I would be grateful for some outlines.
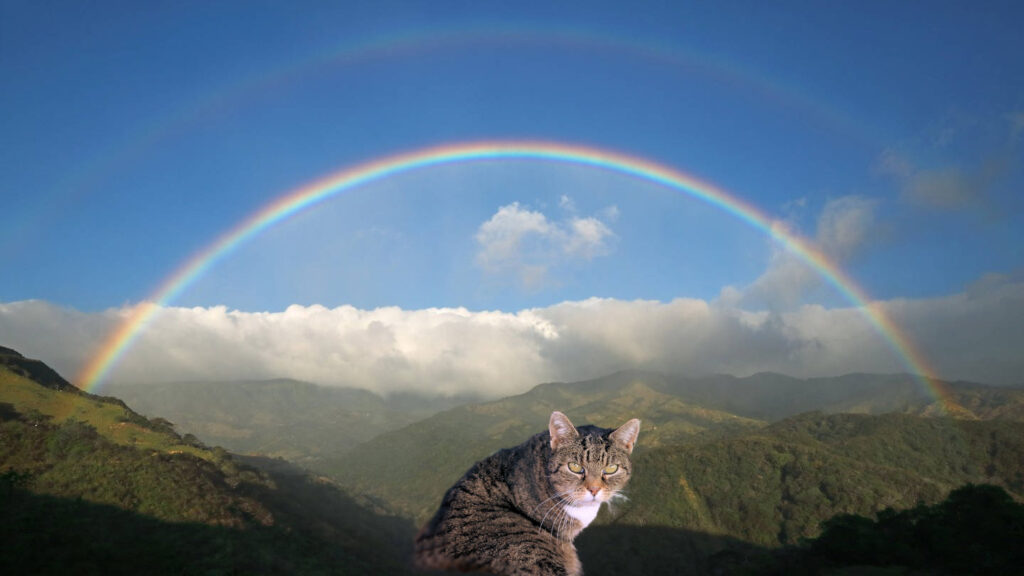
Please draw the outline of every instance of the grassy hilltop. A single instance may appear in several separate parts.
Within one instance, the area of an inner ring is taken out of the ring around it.
[[[190,436],[180,437],[165,420],[143,418],[118,400],[82,393],[62,380],[36,382],[24,367],[35,362],[7,352],[0,367],[0,572],[9,573],[136,574],[140,573],[353,574],[405,573],[405,558],[397,553],[411,536],[411,523],[379,514],[354,501],[332,483],[277,461],[258,469],[220,449],[207,447]]]

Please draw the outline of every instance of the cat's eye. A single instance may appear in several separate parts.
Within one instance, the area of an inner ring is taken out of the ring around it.
[[[618,471],[619,467],[618,465],[613,464],[607,466],[603,469],[603,473],[607,475],[609,475],[613,474]]]
[[[576,474],[581,474],[583,471],[583,467],[579,464],[575,462],[569,462],[568,465],[568,469],[572,472]]]

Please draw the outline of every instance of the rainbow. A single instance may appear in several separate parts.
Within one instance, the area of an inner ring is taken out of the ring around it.
[[[273,225],[339,194],[368,183],[401,173],[445,164],[498,159],[534,159],[590,166],[628,175],[676,190],[719,208],[767,234],[804,261],[862,312],[876,332],[882,336],[910,373],[916,375],[942,407],[949,405],[943,387],[932,379],[933,372],[911,342],[877,305],[872,305],[864,290],[812,244],[782,227],[773,225],[771,218],[746,201],[695,177],[645,159],[591,147],[543,141],[485,141],[442,145],[389,156],[347,168],[282,195],[236,225],[187,261],[162,283],[149,299],[134,307],[81,372],[76,381],[87,391],[96,391],[109,372],[138,336],[163,308],[209,269],[247,241]]]
[[[625,37],[610,29],[588,29],[542,28],[533,23],[470,22],[459,26],[424,30],[412,29],[325,45],[294,61],[276,63],[266,70],[213,84],[163,115],[135,125],[119,144],[99,149],[82,165],[38,196],[36,205],[5,229],[0,229],[0,249],[16,250],[45,215],[52,215],[53,206],[69,205],[68,199],[99,187],[164,142],[201,124],[208,124],[224,111],[244,107],[254,94],[264,94],[298,84],[306,78],[330,73],[341,74],[345,68],[439,50],[472,50],[476,45],[513,47],[532,46],[559,49],[603,50],[665,65],[674,73],[694,73],[741,93],[752,94],[760,102],[774,102],[783,108],[792,110],[868,148],[877,150],[883,139],[864,122],[855,120],[813,98],[800,86],[775,80],[754,69],[714,54],[698,52],[668,39]]]

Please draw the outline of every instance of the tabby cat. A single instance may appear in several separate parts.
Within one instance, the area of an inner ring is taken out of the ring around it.
[[[581,576],[583,570],[572,541],[596,516],[601,505],[617,495],[629,480],[632,470],[630,455],[638,436],[640,421],[634,418],[615,430],[589,426],[574,427],[565,414],[552,412],[548,431],[537,434],[519,446],[501,450],[475,464],[446,493],[438,511],[419,533],[415,542],[415,562],[421,569],[479,571],[510,576]]]

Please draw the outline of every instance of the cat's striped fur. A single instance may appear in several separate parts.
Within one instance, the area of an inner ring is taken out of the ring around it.
[[[551,416],[548,431],[537,434],[519,446],[501,450],[475,464],[445,495],[438,511],[420,532],[415,541],[415,561],[420,568],[437,570],[478,571],[511,576],[580,576],[583,570],[572,541],[594,517],[600,505],[615,496],[627,484],[632,472],[630,454],[636,441],[640,422],[634,419],[615,430],[589,426],[574,427],[564,414],[555,411]]]

